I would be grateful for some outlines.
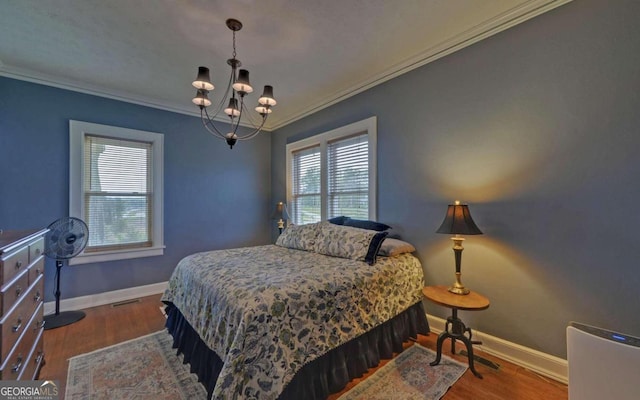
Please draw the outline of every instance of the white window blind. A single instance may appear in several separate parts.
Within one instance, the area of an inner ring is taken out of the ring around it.
[[[287,199],[292,223],[301,224],[315,222],[342,215],[358,219],[376,220],[376,179],[377,120],[375,116],[291,143],[286,144],[287,161],[286,165],[287,187]]]
[[[328,218],[345,215],[356,219],[368,219],[369,213],[369,160],[368,137],[366,133],[343,139],[336,140],[328,143],[327,147],[328,159]]]
[[[321,170],[320,145],[292,152],[292,199],[289,208],[293,221],[298,224],[303,224],[317,222],[321,220]]]
[[[153,242],[152,232],[153,188],[153,148],[151,143],[130,140],[109,138],[85,134],[84,147],[84,211],[90,234],[86,252],[112,250],[117,250],[152,246]]]

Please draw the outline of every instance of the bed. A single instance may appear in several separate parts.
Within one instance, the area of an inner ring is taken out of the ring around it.
[[[174,338],[174,344],[207,389],[210,399],[321,399],[341,389],[350,379],[360,376],[380,360],[402,350],[403,341],[429,331],[422,303],[423,272],[419,260],[408,252],[387,256],[379,256],[386,233],[322,223],[287,228],[274,245],[270,245],[204,252],[191,255],[181,260],[173,273],[162,299],[167,305],[167,328]]]

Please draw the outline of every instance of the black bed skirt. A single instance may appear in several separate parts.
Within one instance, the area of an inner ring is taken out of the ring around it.
[[[343,389],[350,380],[360,377],[370,368],[376,367],[382,359],[389,359],[403,350],[403,343],[411,338],[417,338],[417,334],[428,334],[429,328],[422,302],[418,302],[396,317],[369,332],[342,345],[304,366],[286,387],[279,399],[301,399],[322,400]],[[206,388],[210,399],[223,363],[216,353],[210,350],[173,304],[168,304],[166,309],[167,317],[166,327],[174,339],[173,347],[180,353],[184,354],[184,361],[191,365],[191,372],[195,373]]]

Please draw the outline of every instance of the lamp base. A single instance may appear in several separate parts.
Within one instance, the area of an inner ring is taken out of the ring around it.
[[[470,290],[464,287],[456,287],[455,285],[448,288],[449,293],[450,292],[459,295],[466,295],[470,293]]]
[[[456,280],[452,286],[448,288],[448,291],[455,294],[460,295],[466,295],[470,293],[470,290],[465,287],[464,286],[461,282],[461,274],[460,272],[456,272],[455,277],[456,275]]]
[[[44,316],[44,329],[47,330],[53,329],[72,324],[84,318],[86,314],[81,311],[66,311],[55,314]]]

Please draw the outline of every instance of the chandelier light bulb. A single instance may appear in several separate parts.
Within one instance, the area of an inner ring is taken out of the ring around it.
[[[258,99],[258,103],[261,105],[275,106],[277,103],[273,96],[273,87],[269,85],[265,85],[264,88],[262,96]]]
[[[238,108],[237,99],[233,98],[231,100],[230,98],[227,108],[224,109],[224,112],[228,115],[232,117],[236,117],[240,116],[241,112]]]
[[[265,106],[257,106],[259,107],[255,107],[255,111],[256,111],[262,115],[264,114],[268,114],[272,113],[272,111],[269,107]]]
[[[210,106],[212,104],[210,100],[208,99],[206,90],[200,89],[196,92],[196,96],[192,100],[193,103],[202,108]]]
[[[249,71],[245,69],[240,69],[239,72],[238,77],[233,85],[233,89],[242,95],[244,95],[253,92],[253,89],[250,84],[249,77]]]
[[[210,73],[209,68],[200,66],[198,70],[198,74],[196,80],[191,83],[197,89],[202,89],[208,91],[213,91],[214,87],[210,80]]]

